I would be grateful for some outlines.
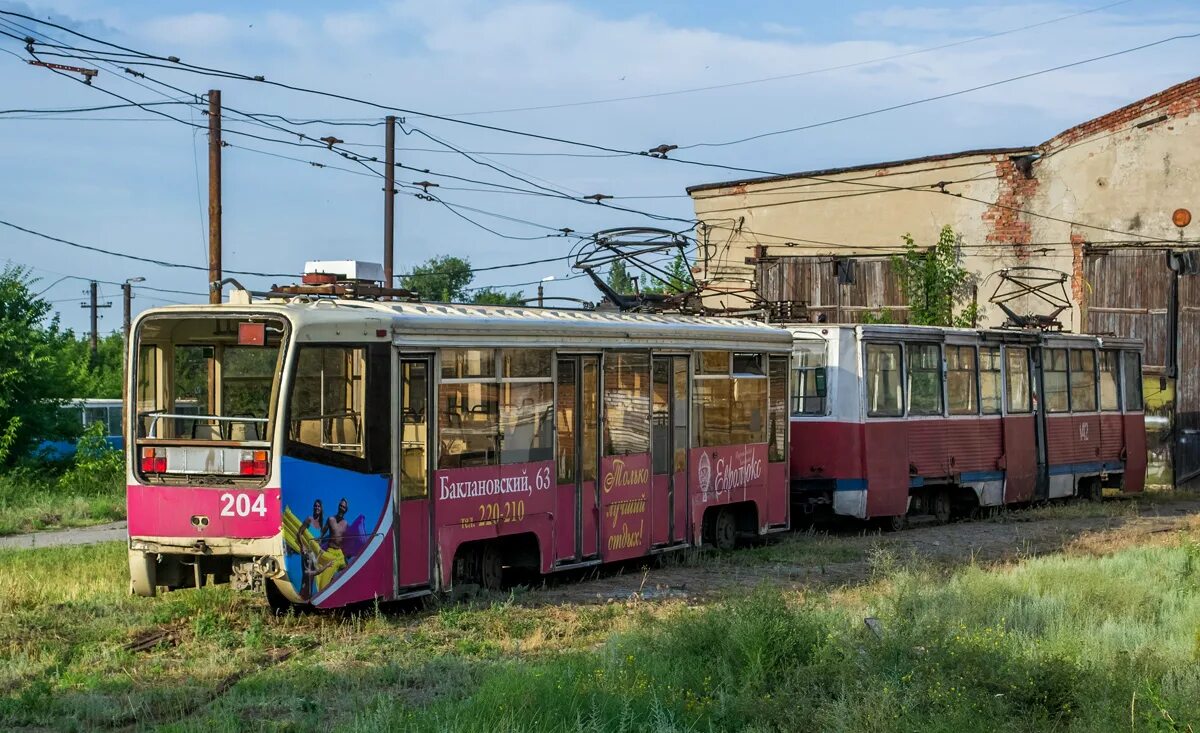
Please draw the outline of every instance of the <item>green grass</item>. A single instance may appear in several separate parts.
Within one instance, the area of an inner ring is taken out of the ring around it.
[[[902,565],[880,551],[872,554],[872,580],[865,586],[826,593],[786,593],[770,588],[696,607],[682,601],[541,606],[535,593],[408,613],[318,614],[272,618],[259,597],[219,588],[174,592],[150,600],[128,597],[123,548],[120,544],[0,553],[0,729],[98,730],[132,728],[180,731],[554,730],[573,731],[711,730],[960,731],[964,730],[1183,731],[1200,722],[1200,531],[1194,522],[1189,533],[1154,535],[1155,543],[1098,557],[1054,555],[995,569],[968,566],[951,572]],[[125,644],[161,633],[162,641],[145,651],[129,651]],[[878,634],[863,622],[875,617]]]
[[[94,474],[83,475],[76,471],[58,472],[48,467],[29,467],[11,470],[0,475],[0,536],[47,529],[84,526],[123,519],[126,515],[124,475]]]

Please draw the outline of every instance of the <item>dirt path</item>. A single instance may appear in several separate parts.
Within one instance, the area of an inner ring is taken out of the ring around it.
[[[89,527],[42,531],[33,533],[0,537],[0,549],[28,549],[67,545],[91,544],[110,541],[123,540],[127,538],[127,522],[121,521]]]
[[[913,556],[935,564],[960,565],[972,562],[993,563],[1076,548],[1087,551],[1101,551],[1134,543],[1156,534],[1174,531],[1200,517],[1200,498],[1157,502],[1141,500],[1134,515],[1067,518],[1042,518],[1032,512],[1018,512],[999,520],[953,523],[948,525],[919,527],[896,533],[847,536],[819,539],[801,535],[779,538],[778,543],[822,542],[825,546],[810,553],[796,547],[796,561],[765,561],[737,562],[736,552],[716,558],[697,560],[645,570],[636,566],[620,571],[552,585],[527,593],[522,600],[527,603],[603,603],[641,597],[648,599],[668,597],[703,598],[742,588],[749,589],[766,582],[786,588],[838,586],[868,580],[872,568],[867,556],[880,547],[902,560]],[[858,556],[854,560],[829,562],[823,556]],[[790,552],[786,545],[778,548],[784,556]]]

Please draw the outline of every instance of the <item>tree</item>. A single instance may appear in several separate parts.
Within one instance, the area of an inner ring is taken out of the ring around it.
[[[521,291],[507,292],[491,287],[478,288],[468,296],[469,287],[475,276],[467,259],[446,255],[436,256],[413,268],[411,273],[400,277],[401,287],[416,292],[423,300],[443,302],[467,302],[497,305],[520,305],[523,295]]]
[[[519,291],[511,292],[505,292],[489,286],[475,290],[471,298],[471,302],[476,304],[495,305],[523,305],[523,292]]]
[[[434,256],[422,265],[415,266],[411,273],[400,277],[401,287],[416,292],[425,300],[445,302],[457,302],[463,300],[468,286],[474,277],[469,263],[466,259],[448,255]]]
[[[960,265],[957,248],[958,238],[949,225],[942,227],[937,243],[929,249],[918,248],[912,236],[908,234],[903,235],[905,246],[904,252],[891,258],[899,277],[909,307],[908,323],[918,325],[972,327],[978,316],[978,305],[972,302],[962,305],[971,298],[976,276]]]
[[[5,356],[0,371],[0,461],[9,462],[22,455],[38,440],[73,436],[71,422],[58,407],[67,398],[73,395],[80,370],[72,347],[75,342],[73,335],[60,329],[57,318],[50,317],[51,304],[31,292],[29,285],[33,282],[24,268],[9,266],[0,272],[0,352]]]
[[[693,289],[690,265],[682,250],[677,252],[666,270],[669,280],[665,281],[656,276],[642,276],[641,290],[646,293],[667,294],[681,293]]]
[[[637,289],[634,278],[629,273],[624,260],[618,259],[612,263],[606,281],[609,286],[618,293],[623,294],[633,293]]]

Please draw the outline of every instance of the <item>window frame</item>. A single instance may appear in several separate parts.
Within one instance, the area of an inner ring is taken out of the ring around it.
[[[1013,415],[1022,415],[1033,414],[1033,371],[1029,346],[1015,346],[1005,345],[1001,354],[1002,396],[1004,414]],[[1014,350],[1024,352],[1025,381],[1024,398],[1024,407],[1020,409],[1014,408],[1010,379],[1011,371],[1009,367],[1009,354]]]
[[[867,418],[883,419],[888,418],[901,418],[905,416],[905,409],[907,402],[905,354],[902,342],[880,341],[868,341],[863,343],[863,389],[864,411]],[[873,411],[871,405],[871,386],[869,377],[870,361],[870,352],[873,349],[895,350],[897,361],[896,367],[897,375],[897,387],[899,392],[896,412],[881,412]]]
[[[946,412],[945,377],[944,356],[941,343],[925,342],[904,342],[904,357],[905,367],[903,371],[907,397],[905,404],[905,415],[911,417],[929,417],[944,416]],[[936,408],[924,409],[918,412],[913,409],[912,401],[915,391],[912,383],[914,372],[922,374],[932,374],[936,375],[937,388],[936,392],[937,400]],[[915,361],[910,355],[910,351],[917,350],[925,350],[932,348],[935,352],[935,367],[923,367],[914,370]]]
[[[1127,349],[1121,351],[1121,356],[1122,412],[1145,413],[1145,402],[1143,372],[1144,368],[1142,351]],[[1130,380],[1126,364],[1131,357],[1137,366],[1137,374]],[[1130,381],[1132,381],[1137,399],[1137,407],[1130,407]]]
[[[951,416],[966,416],[979,415],[981,409],[978,348],[976,344],[948,344],[944,344],[943,355],[945,366],[945,373],[946,413]],[[952,373],[960,373],[968,370],[956,369],[951,370],[949,355],[951,349],[958,351],[963,349],[970,350],[971,377],[972,383],[973,410],[967,411],[956,411],[951,403],[950,377]]]
[[[377,342],[312,342],[299,344],[290,350],[285,412],[283,416],[284,434],[284,455],[329,466],[367,474],[391,474],[391,447],[392,357],[390,344]],[[302,354],[311,349],[362,349],[364,353],[362,437],[364,453],[361,457],[295,440],[291,435],[292,416],[295,406],[296,371]]]
[[[980,394],[980,416],[1004,414],[1006,399],[1006,391],[1004,361],[1004,350],[1000,344],[980,344],[977,353],[977,357],[979,366],[978,375]],[[985,406],[984,397],[983,377],[985,373],[989,375],[995,375],[995,408]],[[995,356],[994,363],[996,368],[985,369],[983,353],[986,349],[990,358],[994,352]]]
[[[790,390],[788,412],[790,417],[815,417],[828,415],[830,411],[829,387],[829,342],[803,338],[795,343],[792,352],[788,354],[788,377]],[[798,363],[812,356],[819,356],[822,364],[814,366],[799,366]],[[813,393],[811,396],[799,388],[807,385],[809,374],[812,378]],[[804,409],[810,401],[816,401],[818,406],[816,410]],[[824,382],[824,390],[818,390],[819,382]],[[823,377],[817,376],[823,372]],[[798,351],[795,347],[802,347]]]
[[[1042,361],[1042,376],[1043,384],[1042,407],[1047,415],[1056,414],[1069,414],[1071,410],[1070,398],[1071,394],[1070,375],[1070,348],[1064,347],[1048,347],[1044,349]],[[1050,374],[1059,374],[1063,374],[1066,405],[1064,409],[1052,409],[1049,389],[1045,386],[1046,376]],[[1061,371],[1050,368],[1052,352],[1062,352],[1064,365]]]
[[[1070,413],[1081,413],[1085,414],[1099,411],[1098,376],[1098,368],[1097,349],[1093,347],[1077,347],[1068,349],[1068,377],[1069,409]],[[1075,370],[1076,357],[1082,363],[1084,354],[1091,354],[1092,360],[1091,371],[1091,407],[1077,407],[1076,402],[1076,375],[1085,375],[1088,371],[1083,369]]]
[[[1124,411],[1124,399],[1121,376],[1123,353],[1120,349],[1102,349],[1098,349],[1097,372],[1098,408],[1100,412],[1114,412],[1118,413]],[[1103,376],[1106,372],[1103,368],[1107,356],[1111,356],[1115,362],[1114,369],[1107,371],[1112,375],[1113,389],[1115,400],[1115,406],[1105,407],[1104,395]]]

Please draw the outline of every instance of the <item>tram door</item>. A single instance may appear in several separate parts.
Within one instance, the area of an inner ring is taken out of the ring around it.
[[[652,363],[653,402],[651,427],[653,479],[651,499],[652,545],[666,545],[675,543],[686,537],[687,453],[689,442],[688,419],[688,358],[684,356],[654,356]]]
[[[599,512],[597,479],[599,458],[599,418],[600,384],[599,357],[592,355],[564,355],[557,360],[556,395],[556,437],[555,456],[558,494],[555,527],[555,558],[560,565],[580,562],[597,555],[599,550]]]
[[[432,414],[432,358],[428,356],[412,357],[405,355],[398,360],[399,370],[399,446],[394,485],[396,489],[394,504],[396,508],[394,540],[395,545],[397,586],[400,591],[429,584],[431,577],[431,526],[430,479],[431,475],[430,424]]]
[[[1043,399],[1044,391],[1044,353],[1041,345],[1030,349],[1032,368],[1034,376],[1031,380],[1032,396],[1035,421],[1035,440],[1037,460],[1037,475],[1034,493],[1034,500],[1046,500],[1049,495],[1049,473],[1046,420],[1047,412],[1046,405]]]

